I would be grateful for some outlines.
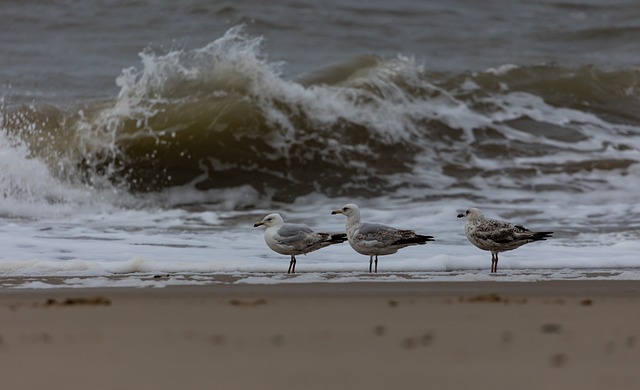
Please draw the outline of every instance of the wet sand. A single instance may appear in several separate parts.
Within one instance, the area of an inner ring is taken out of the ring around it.
[[[386,389],[498,388],[523,389],[634,389],[640,381],[640,282],[616,281],[560,281],[529,283],[343,283],[259,285],[220,285],[147,289],[115,288],[105,289],[0,290],[0,384],[3,389]]]

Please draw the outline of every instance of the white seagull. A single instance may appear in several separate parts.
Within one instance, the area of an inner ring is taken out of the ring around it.
[[[352,248],[357,252],[364,255],[370,256],[369,272],[372,272],[372,264],[375,255],[375,272],[377,273],[378,256],[392,254],[405,247],[413,245],[422,245],[429,241],[433,241],[435,237],[417,234],[412,230],[402,230],[389,226],[380,224],[360,222],[360,210],[358,206],[354,204],[348,204],[339,209],[333,210],[331,214],[342,214],[347,217],[346,226],[346,231],[348,240]]]
[[[457,215],[458,218],[466,217],[465,229],[465,233],[469,241],[481,250],[491,251],[492,259],[491,273],[497,273],[498,255],[501,252],[512,250],[529,243],[536,241],[540,241],[552,237],[553,232],[533,232],[520,225],[515,225],[509,222],[493,219],[485,218],[480,210],[475,208],[471,208]]]
[[[266,244],[274,251],[280,254],[291,256],[289,268],[287,273],[295,273],[296,255],[305,254],[325,247],[334,244],[341,243],[347,240],[345,233],[325,233],[315,232],[306,225],[285,223],[280,214],[274,213],[266,216],[260,221],[254,224],[254,227],[265,225],[264,237]]]

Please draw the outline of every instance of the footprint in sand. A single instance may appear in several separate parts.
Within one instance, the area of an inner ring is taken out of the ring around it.
[[[567,364],[568,360],[568,355],[564,353],[558,353],[551,355],[549,361],[550,361],[550,365],[555,368],[559,368],[563,367]]]
[[[563,332],[563,327],[561,324],[551,323],[546,323],[548,324],[543,324],[541,327],[541,332],[545,334],[559,334]]]

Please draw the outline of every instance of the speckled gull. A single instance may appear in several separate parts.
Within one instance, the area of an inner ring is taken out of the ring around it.
[[[266,216],[260,221],[254,224],[254,227],[265,225],[264,237],[266,244],[274,251],[280,254],[291,256],[288,273],[295,273],[296,255],[305,254],[325,247],[334,244],[343,242],[347,240],[345,233],[329,233],[315,232],[306,225],[285,223],[280,214],[274,213]]]
[[[339,209],[333,210],[331,214],[342,214],[347,217],[346,226],[346,231],[348,240],[352,248],[357,252],[364,255],[370,256],[369,269],[371,273],[375,255],[375,271],[377,274],[378,256],[381,255],[394,254],[400,249],[413,245],[422,245],[429,241],[433,241],[435,237],[417,234],[412,230],[401,230],[393,227],[380,224],[361,222],[360,217],[360,210],[358,206],[354,204],[348,204]]]
[[[475,208],[471,208],[457,215],[458,218],[466,217],[465,229],[465,233],[469,241],[478,248],[483,250],[490,251],[492,255],[492,259],[491,273],[497,273],[498,257],[498,253],[515,249],[523,245],[536,241],[546,240],[546,238],[550,238],[553,232],[533,232],[520,225],[515,225],[505,221],[485,218],[480,210]]]

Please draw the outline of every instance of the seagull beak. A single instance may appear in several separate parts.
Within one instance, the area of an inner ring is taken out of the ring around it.
[[[336,209],[338,210],[333,210],[331,213],[331,215],[342,214],[343,214],[343,213],[341,209]]]
[[[262,221],[258,221],[260,222],[256,222],[254,225],[254,227],[256,227],[264,225],[264,222]]]
[[[457,216],[457,218],[463,218],[465,215],[463,213],[459,213]]]

